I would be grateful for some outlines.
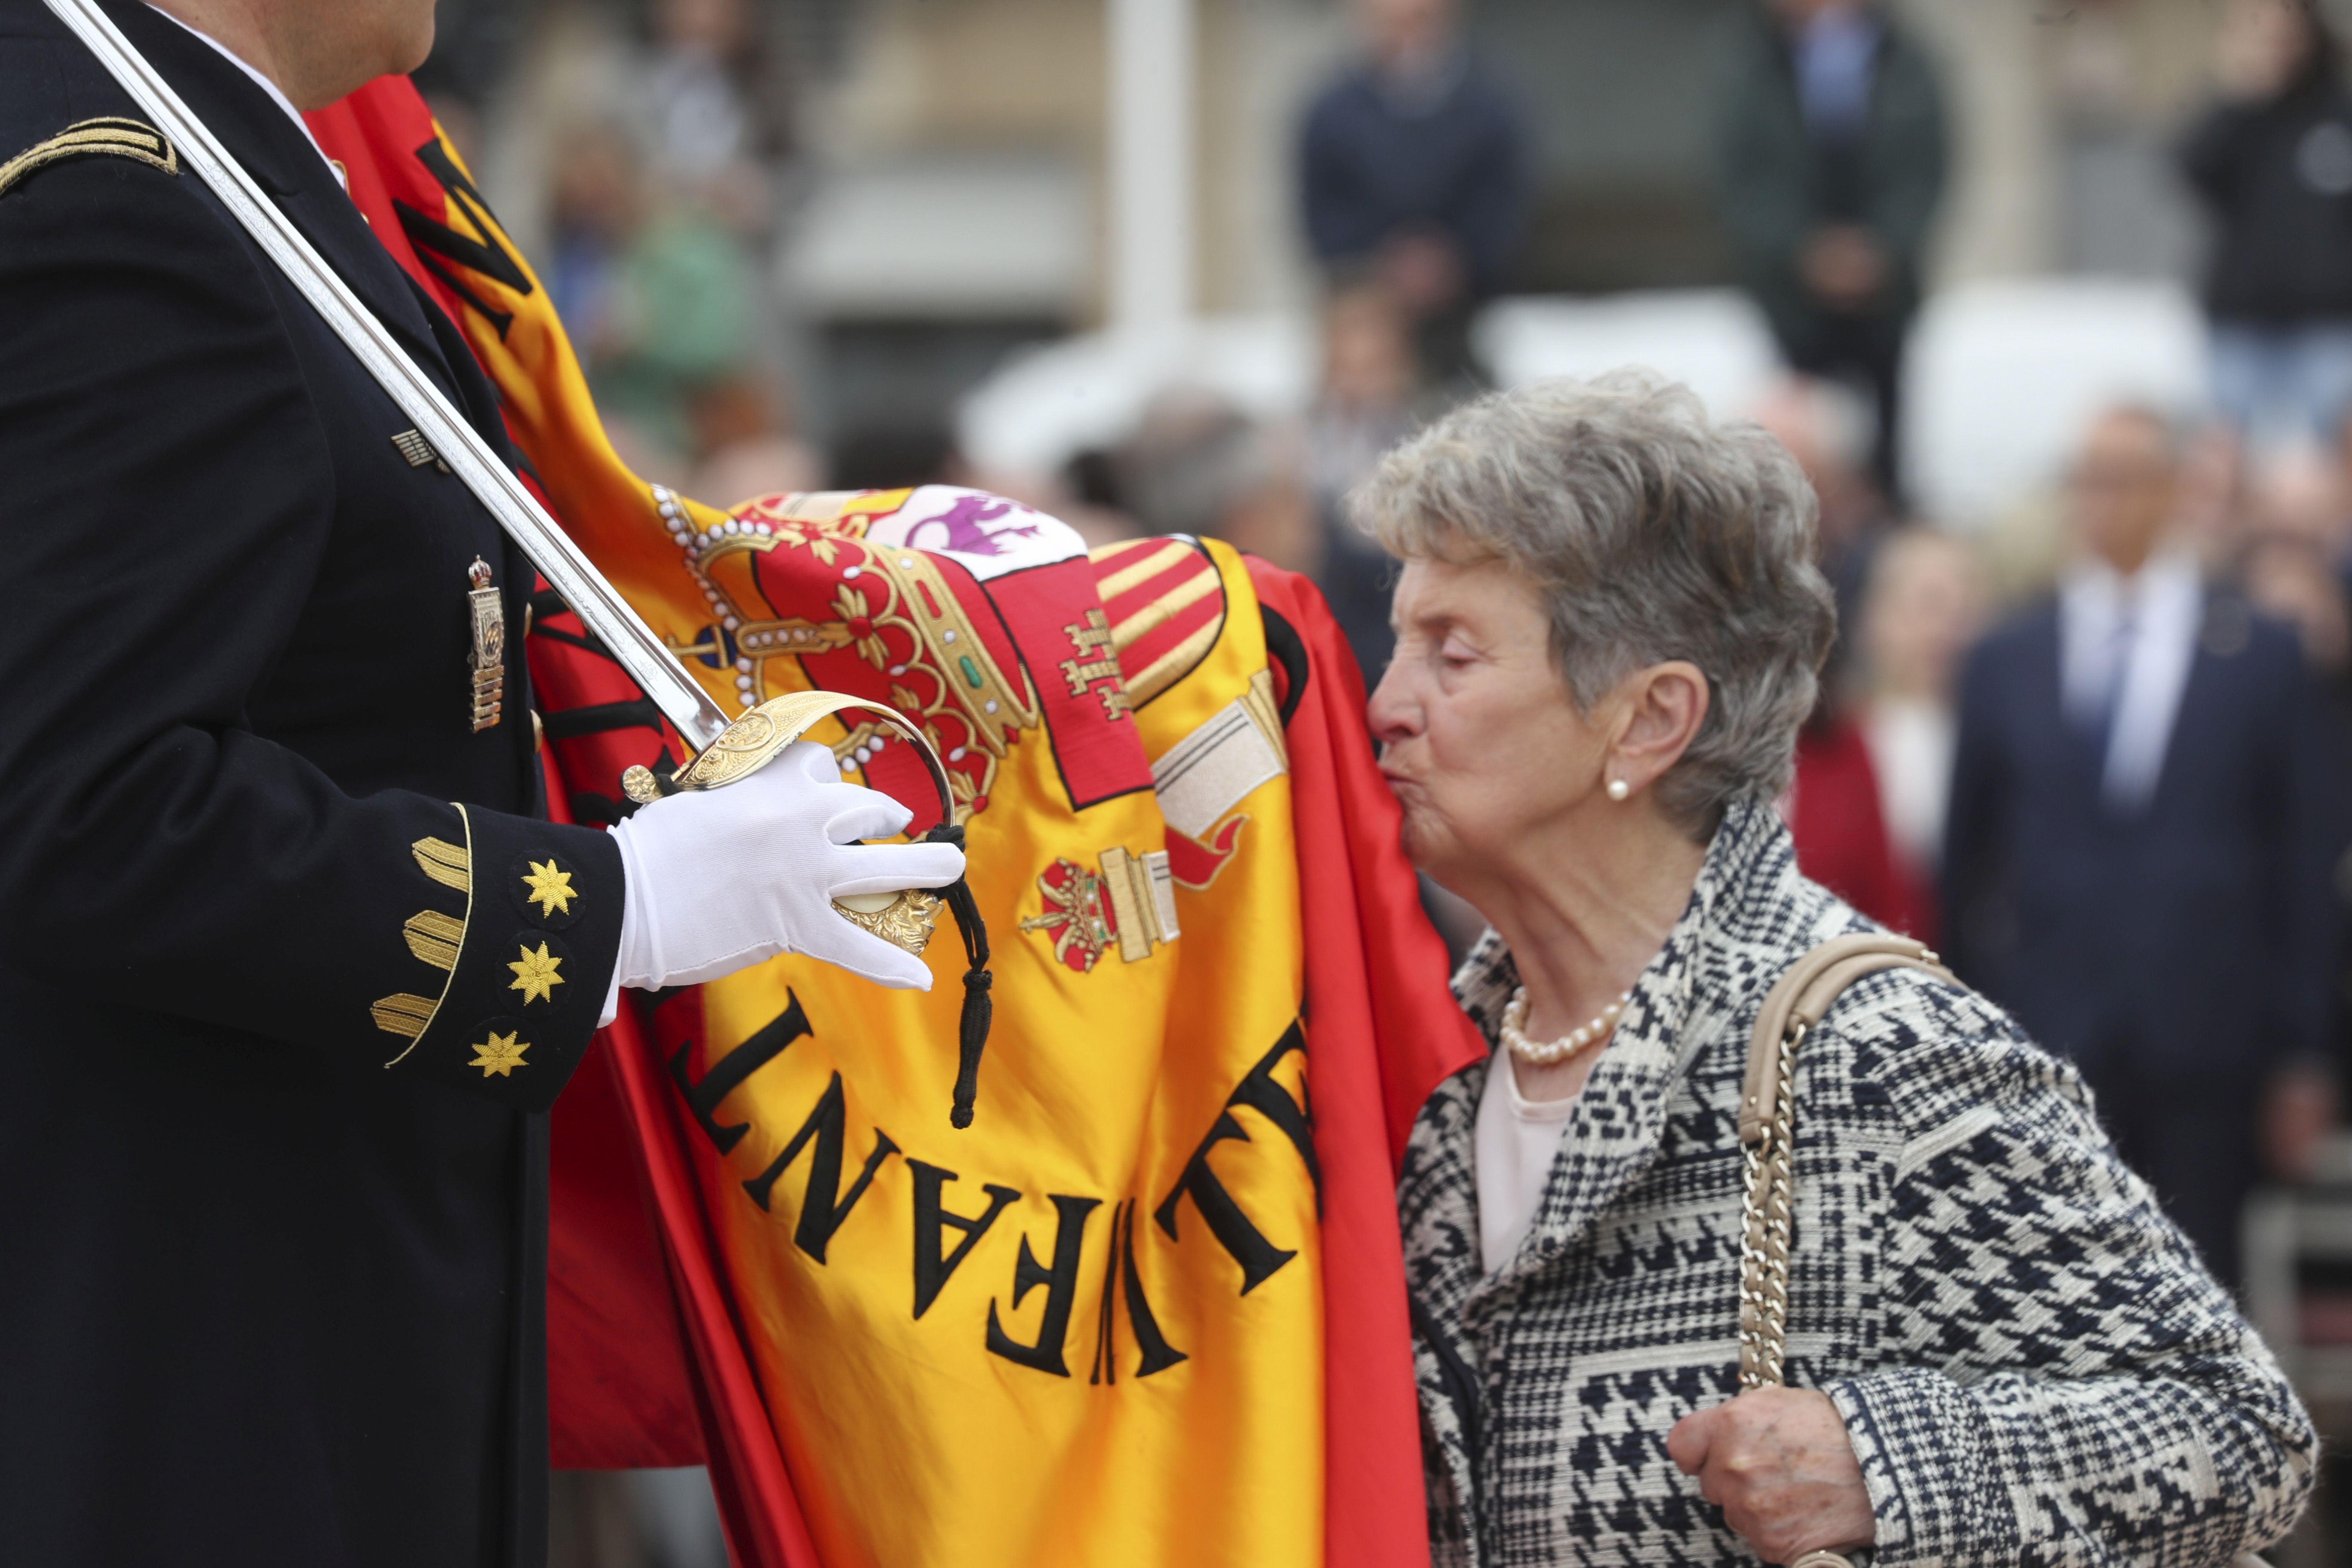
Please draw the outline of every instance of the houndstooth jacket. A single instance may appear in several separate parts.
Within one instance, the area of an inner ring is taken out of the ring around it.
[[[2282,1537],[2306,1500],[2317,1440],[2272,1355],[2100,1132],[2080,1079],[1979,996],[1915,971],[1890,971],[1856,983],[1803,1042],[1797,1076],[1797,1215],[1788,1381],[1828,1392],[1843,1416],[1878,1518],[1877,1568],[2146,1563],[2205,1568]],[[1515,1258],[1491,1277],[1481,1267],[1472,1134],[1486,1063],[1447,1079],[1419,1115],[1400,1183],[1422,1401],[1433,1553],[1438,1568],[1749,1563],[1755,1557],[1669,1459],[1664,1439],[1679,1417],[1734,1394],[1742,1160],[1736,1113],[1750,1030],[1769,985],[1810,947],[1869,922],[1800,874],[1777,813],[1750,804],[1733,807],[1714,839],[1687,910],[1650,966],[1572,1113],[1531,1231]],[[1456,995],[1491,1039],[1517,976],[1491,931],[1455,978]]]

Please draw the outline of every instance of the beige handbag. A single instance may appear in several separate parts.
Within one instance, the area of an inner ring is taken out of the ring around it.
[[[1746,1191],[1739,1293],[1740,1391],[1784,1385],[1793,1216],[1793,1070],[1799,1044],[1848,986],[1868,974],[1896,967],[1916,968],[1947,982],[1954,979],[1931,950],[1909,938],[1864,932],[1826,941],[1798,960],[1768,994],[1755,1028],[1740,1109],[1739,1131],[1746,1152]],[[1848,1557],[1825,1549],[1803,1554],[1787,1568],[1853,1568]],[[2229,1568],[2268,1568],[2263,1558],[2247,1552],[2233,1559]]]

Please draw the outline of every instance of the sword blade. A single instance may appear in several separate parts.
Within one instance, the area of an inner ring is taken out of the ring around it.
[[[600,573],[310,245],[92,0],[46,0],[49,6],[97,57],[335,332],[596,637],[698,751],[709,745],[730,723],[678,659]]]

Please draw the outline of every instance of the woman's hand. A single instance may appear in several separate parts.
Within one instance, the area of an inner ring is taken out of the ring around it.
[[[1724,1405],[1694,1414],[1678,1422],[1667,1436],[1668,1452],[1682,1472],[1700,1479],[1702,1496],[1723,1510],[1727,1523],[1769,1563],[1790,1564],[1811,1551],[1865,1546],[1875,1539],[1875,1515],[1841,1416],[1828,1395],[1811,1390],[1768,1388],[1748,1392]]]

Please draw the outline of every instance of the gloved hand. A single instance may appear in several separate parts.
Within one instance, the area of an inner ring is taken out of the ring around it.
[[[718,790],[678,794],[645,806],[613,828],[626,879],[620,952],[604,1021],[616,1010],[619,985],[647,989],[713,980],[785,952],[822,959],[888,987],[929,990],[932,975],[922,960],[851,923],[830,905],[835,896],[946,886],[963,874],[964,856],[951,845],[861,845],[855,840],[891,837],[905,829],[913,814],[887,795],[844,784],[829,747],[804,740],[790,745],[757,773]]]

